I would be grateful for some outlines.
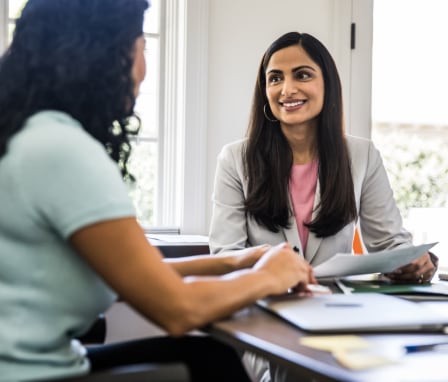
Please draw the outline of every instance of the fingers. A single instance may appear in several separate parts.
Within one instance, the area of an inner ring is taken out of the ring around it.
[[[236,262],[234,268],[235,270],[239,269],[248,268],[252,267],[271,247],[268,245],[258,245],[260,246],[251,247],[229,252],[227,254],[234,257]]]
[[[282,294],[293,288],[302,290],[306,289],[306,285],[311,282],[314,278],[311,267],[303,258],[293,251],[291,246],[287,243],[283,243],[273,247],[265,253],[255,265],[256,268],[265,270],[274,277],[277,288],[276,293]]]
[[[422,283],[429,282],[432,278],[436,270],[434,265],[431,260],[430,256],[427,252],[426,254],[422,256],[413,262],[402,267],[392,272],[384,275],[392,280],[413,282]]]
[[[314,270],[310,265],[309,268],[309,283],[314,284],[318,284],[318,282],[315,276],[314,275]]]

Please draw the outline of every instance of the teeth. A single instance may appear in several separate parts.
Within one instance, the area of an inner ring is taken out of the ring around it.
[[[283,103],[283,106],[288,107],[294,107],[300,105],[304,103],[304,101],[297,101],[295,102]]]

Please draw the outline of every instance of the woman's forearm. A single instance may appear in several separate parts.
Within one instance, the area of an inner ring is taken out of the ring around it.
[[[228,255],[221,256],[201,255],[193,256],[178,258],[165,258],[164,262],[172,266],[181,276],[199,275],[220,275],[231,272],[236,269],[236,260],[234,256]]]
[[[229,252],[214,256],[208,255],[202,255],[178,258],[174,258],[164,259],[165,262],[169,264],[182,276],[197,275],[221,275],[238,270],[251,267],[270,247],[268,246],[260,246]]]

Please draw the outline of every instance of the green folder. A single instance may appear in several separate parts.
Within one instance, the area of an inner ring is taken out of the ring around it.
[[[387,280],[355,280],[339,279],[345,286],[351,290],[351,293],[364,293],[369,292],[398,295],[396,296],[414,300],[448,300],[448,285],[433,283],[418,284],[400,283],[394,282]]]

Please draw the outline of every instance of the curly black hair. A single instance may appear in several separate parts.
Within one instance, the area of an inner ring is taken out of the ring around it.
[[[135,40],[142,35],[144,13],[149,5],[147,0],[29,0],[16,24],[12,42],[0,61],[0,157],[6,153],[8,140],[21,129],[26,119],[40,110],[56,110],[68,113],[82,124],[85,130],[104,145],[112,158],[118,163],[124,177],[129,178],[127,163],[130,153],[129,134],[136,134],[136,129],[128,127],[128,118],[132,116],[135,102],[134,83],[132,78],[133,48]]]

